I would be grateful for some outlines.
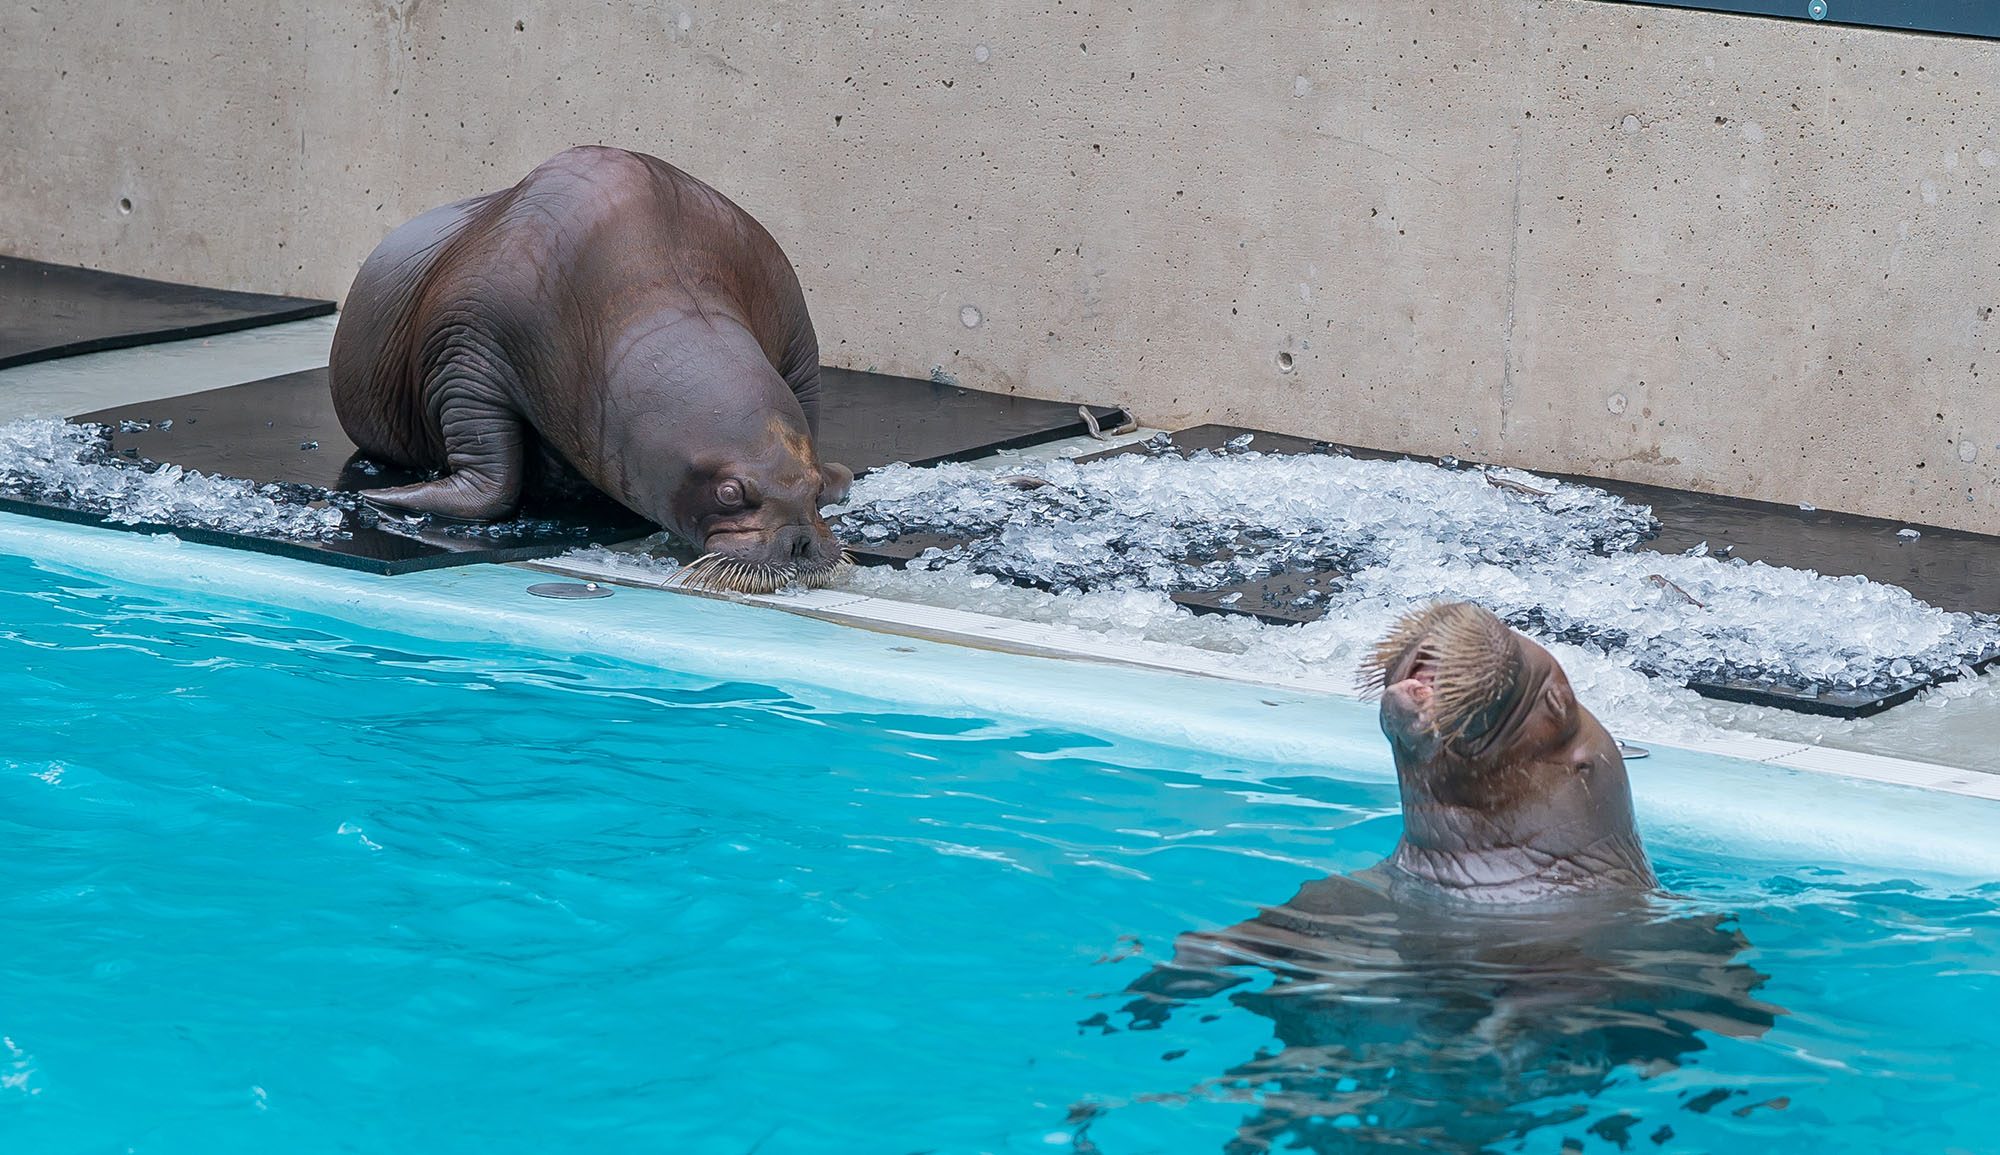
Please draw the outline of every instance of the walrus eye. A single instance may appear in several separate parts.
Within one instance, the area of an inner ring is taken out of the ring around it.
[[[726,509],[741,509],[745,503],[745,493],[741,483],[732,479],[721,482],[716,489],[715,496],[718,503]]]

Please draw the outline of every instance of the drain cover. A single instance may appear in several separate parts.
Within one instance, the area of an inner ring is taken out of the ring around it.
[[[584,583],[566,582],[547,582],[528,586],[526,592],[538,597],[573,600],[605,598],[612,595],[612,589],[608,586],[593,582]]]

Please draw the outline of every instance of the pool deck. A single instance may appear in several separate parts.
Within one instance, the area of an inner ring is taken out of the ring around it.
[[[757,596],[701,595],[663,589],[658,580],[569,558],[515,564],[535,571],[651,589],[640,596],[679,597],[712,596],[874,632],[1056,660],[1081,661],[1262,686],[1291,693],[1353,699],[1345,669],[1321,676],[1267,677],[1218,667],[1187,647],[890,599],[849,590],[831,589]],[[31,416],[58,416],[179,394],[324,365],[335,319],[326,317],[222,336],[85,355],[0,371],[0,421]],[[1763,733],[1757,715],[1767,712],[1773,732],[1796,723],[1771,711],[1739,711],[1728,720],[1732,729],[1751,731],[1741,736],[1702,739],[1668,733],[1625,733],[1627,740],[1806,772],[2000,801],[2000,775],[1951,763],[1976,760],[1996,724],[1981,702],[1966,704],[1930,745],[1941,761],[1917,761],[1876,751],[1842,748]],[[1104,447],[1098,442],[1044,446],[1037,454],[1072,454]]]

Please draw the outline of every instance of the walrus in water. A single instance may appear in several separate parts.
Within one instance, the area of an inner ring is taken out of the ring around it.
[[[1285,1148],[1329,1152],[1405,1150],[1478,1151],[1549,1125],[1581,1124],[1594,1097],[1623,1070],[1654,1075],[1704,1047],[1702,1033],[1759,1037],[1782,1011],[1752,997],[1767,976],[1732,959],[1748,943],[1725,917],[1681,910],[1661,896],[1636,829],[1626,773],[1615,742],[1576,697],[1552,655],[1477,606],[1454,603],[1410,614],[1379,646],[1365,668],[1368,686],[1381,692],[1381,726],[1394,747],[1405,829],[1391,857],[1371,869],[1307,883],[1292,900],[1220,932],[1182,934],[1174,958],[1132,983],[1131,1029],[1159,1028],[1175,1006],[1247,983],[1246,966],[1273,972],[1275,983],[1230,1001],[1271,1020],[1280,1046],[1226,1072],[1210,1093],[1263,1089],[1260,1106],[1225,1149],[1235,1155]],[[1580,1128],[1618,1142],[1635,1126],[1662,1142],[1672,1126],[1619,1112]],[[1705,1096],[1686,1105],[1705,1111],[1717,1099]]]
[[[365,262],[341,311],[329,361],[333,400],[343,428],[367,457],[437,474],[432,480],[366,493],[378,506],[461,519],[498,520],[514,514],[526,493],[570,491],[578,478],[704,551],[690,577],[713,586],[764,592],[790,582],[824,583],[842,559],[842,549],[817,510],[844,495],[853,475],[815,454],[821,384],[817,341],[796,275],[777,243],[754,219],[715,190],[657,158],[607,147],[578,147],[559,153],[511,188],[433,209],[393,231]]]

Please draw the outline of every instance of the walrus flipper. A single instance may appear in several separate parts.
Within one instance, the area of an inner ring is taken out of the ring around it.
[[[437,469],[436,442],[417,421],[416,390],[424,384],[420,357],[426,323],[421,305],[439,263],[447,258],[468,224],[499,194],[487,194],[435,208],[393,230],[364,263],[343,304],[328,358],[331,393],[337,418],[364,457],[416,469]]]
[[[495,521],[511,516],[519,506],[524,483],[526,437],[524,420],[504,400],[518,394],[510,387],[513,370],[501,356],[453,338],[426,378],[425,397],[432,421],[442,433],[446,452],[446,474],[428,482],[364,492],[366,500],[387,507],[474,521]]]

